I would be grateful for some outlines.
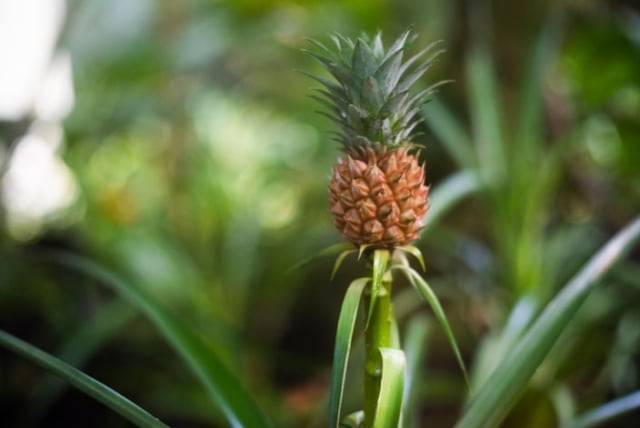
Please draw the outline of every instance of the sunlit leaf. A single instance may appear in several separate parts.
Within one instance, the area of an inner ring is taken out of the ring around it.
[[[418,261],[423,271],[426,271],[426,267],[422,253],[419,248],[416,247],[411,245],[406,245],[404,246],[398,247],[398,250],[402,251],[415,257]]]
[[[136,425],[142,427],[169,427],[158,419],[119,393],[74,367],[0,329],[0,345],[14,352],[22,357],[55,374],[108,407]]]
[[[334,428],[339,426],[342,400],[346,378],[347,366],[352,343],[354,329],[359,306],[364,288],[371,279],[365,277],[354,280],[347,289],[342,305],[338,322],[334,352],[332,372],[332,378],[329,402],[329,425]]]
[[[640,390],[625,396],[599,406],[589,411],[561,428],[588,428],[601,426],[617,417],[633,411],[640,410]]]
[[[361,428],[364,422],[364,411],[360,410],[350,414],[344,417],[341,422],[340,427],[343,428]]]
[[[358,255],[358,260],[360,260],[367,249],[371,248],[373,246],[370,244],[362,244],[361,246],[360,244]]]
[[[508,412],[518,399],[536,370],[544,360],[590,292],[602,278],[630,249],[640,237],[640,216],[629,225],[617,234],[596,254],[588,262],[547,306],[522,339],[505,358],[482,387],[478,389],[458,424],[457,428],[495,427],[499,425]]]
[[[376,408],[376,413],[373,420],[373,428],[395,428],[399,427],[402,410],[406,362],[404,352],[398,349],[380,348],[379,350],[382,362],[382,369],[380,385],[380,392]]]

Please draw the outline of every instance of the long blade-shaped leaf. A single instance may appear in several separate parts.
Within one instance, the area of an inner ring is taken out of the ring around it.
[[[475,395],[456,427],[460,428],[493,427],[499,424],[516,401],[557,340],[591,291],[602,278],[630,249],[640,238],[640,216],[610,240],[573,278],[547,307],[518,344],[506,357],[480,389],[476,391]]]
[[[565,428],[589,428],[599,426],[617,417],[632,411],[640,409],[640,390],[607,403],[591,410],[568,424]]]
[[[407,254],[409,254],[413,256],[413,257],[417,259],[423,272],[426,271],[426,267],[425,263],[424,258],[419,248],[416,247],[412,245],[407,245],[399,247],[397,249]]]
[[[477,164],[473,150],[471,139],[463,127],[459,122],[437,99],[433,99],[421,109],[424,120],[428,123],[429,127],[452,159],[462,168],[474,168]]]
[[[94,316],[86,323],[85,323],[72,335],[67,340],[56,354],[58,358],[77,368],[81,369],[87,360],[102,346],[110,340],[137,315],[134,309],[125,301],[118,299],[106,305],[101,306]],[[46,377],[30,398],[30,402],[17,425],[26,427],[37,426],[49,408],[66,387],[66,383],[55,377]]]
[[[431,307],[437,319],[446,335],[454,353],[458,364],[463,374],[467,387],[470,385],[466,368],[454,335],[447,319],[444,311],[436,295],[426,281],[413,269],[406,265],[398,267],[407,277],[410,282],[416,289],[419,293]]]
[[[235,427],[269,427],[270,424],[257,405],[234,374],[229,370],[203,339],[158,300],[146,291],[122,280],[108,270],[93,262],[78,256],[67,254],[58,254],[56,259],[93,277],[112,288],[145,314],[167,341],[187,363],[205,387],[213,401],[222,411],[231,425]]]
[[[334,265],[331,273],[331,277],[332,281],[334,279],[336,274],[343,262],[346,257],[356,252],[356,250],[345,250],[339,254],[334,263]]]
[[[168,428],[168,426],[152,415],[114,390],[72,366],[0,329],[0,344],[8,349],[66,380],[77,388],[110,408],[128,420],[140,427],[157,427]]]
[[[403,341],[407,364],[404,395],[403,418],[403,426],[410,427],[418,427],[418,391],[419,380],[423,378],[422,364],[426,351],[426,346],[430,325],[428,318],[424,314],[420,314],[413,317],[409,320],[405,336]]]
[[[563,16],[562,5],[550,14],[536,40],[529,59],[530,63],[526,68],[526,74],[524,79],[520,102],[519,120],[516,138],[518,145],[518,158],[525,162],[531,162],[531,155],[535,153],[534,143],[541,141],[541,132],[542,126],[540,126],[542,113],[542,84],[545,72],[548,68],[559,45],[559,34]]]
[[[478,43],[470,52],[467,61],[467,69],[470,99],[470,110],[477,150],[482,172],[491,184],[503,179],[506,156],[503,142],[500,115],[500,105],[492,59],[489,50],[484,43]]]
[[[340,415],[348,362],[358,310],[364,288],[371,279],[366,277],[354,280],[347,289],[341,308],[338,324],[335,344],[331,386],[329,404],[329,425],[334,428],[338,427],[340,423]]]
[[[380,352],[382,363],[382,368],[380,388],[380,392],[376,409],[376,413],[373,422],[373,428],[395,428],[399,427],[402,411],[406,362],[404,352],[398,349],[380,348]]]
[[[482,189],[484,183],[476,172],[469,170],[464,170],[448,176],[445,180],[438,184],[430,194],[430,208],[426,220],[426,229],[429,229],[432,225],[436,223],[454,206],[464,198]]]

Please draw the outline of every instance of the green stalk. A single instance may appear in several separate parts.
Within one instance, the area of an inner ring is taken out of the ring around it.
[[[392,330],[394,323],[394,316],[391,303],[391,295],[392,277],[390,271],[385,271],[377,297],[373,302],[374,307],[370,308],[372,301],[370,297],[372,290],[372,285],[368,286],[365,292],[366,312],[371,314],[365,330],[365,350],[366,354],[364,384],[364,411],[365,415],[364,426],[370,428],[373,424],[379,394],[382,369],[382,363],[379,349],[393,347],[392,336]]]

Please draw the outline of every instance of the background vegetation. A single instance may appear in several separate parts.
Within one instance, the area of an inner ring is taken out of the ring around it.
[[[416,48],[442,38],[447,52],[426,79],[453,79],[424,110],[426,123],[418,139],[434,191],[447,189],[461,201],[442,216],[435,203],[429,226],[419,244],[427,263],[427,276],[443,302],[475,384],[481,384],[521,330],[596,249],[640,212],[640,9],[632,1],[496,2],[454,1],[186,1],[178,2],[69,0],[50,60],[71,58],[74,108],[52,114],[39,102],[0,123],[0,327],[87,371],[174,427],[226,426],[222,413],[211,405],[203,388],[150,322],[98,279],[58,262],[60,250],[88,256],[159,299],[199,332],[251,392],[276,426],[323,426],[337,315],[346,284],[363,270],[350,259],[331,282],[332,257],[291,268],[341,239],[330,223],[327,207],[327,176],[338,153],[328,136],[333,125],[314,111],[321,107],[308,97],[313,82],[295,70],[320,71],[319,66],[301,52],[308,36],[325,41],[334,31],[353,36],[381,29],[387,43],[410,25],[419,36]],[[637,250],[592,294],[503,426],[521,427],[555,426],[600,404],[640,390],[640,254]],[[38,368],[0,348],[0,418],[4,426],[126,426],[126,422],[97,402],[56,382]],[[416,426],[453,426],[465,399],[464,382],[443,333],[429,317],[417,342],[425,348],[417,381]],[[397,302],[405,325],[417,313],[429,314],[414,295],[399,293]],[[638,413],[620,417],[606,426],[631,427]]]

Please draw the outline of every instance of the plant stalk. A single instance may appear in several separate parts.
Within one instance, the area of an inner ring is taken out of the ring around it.
[[[394,323],[394,316],[391,303],[391,293],[392,279],[391,272],[387,271],[384,275],[371,317],[365,331],[365,353],[364,400],[364,428],[371,428],[375,417],[378,398],[380,390],[380,384],[382,369],[382,363],[379,348],[386,347],[393,347],[392,330]],[[369,312],[371,285],[365,292],[366,313]]]

